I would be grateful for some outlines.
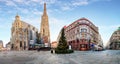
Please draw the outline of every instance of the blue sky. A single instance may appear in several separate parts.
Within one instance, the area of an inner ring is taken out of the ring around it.
[[[111,35],[120,25],[120,7],[119,9],[120,4],[120,0],[0,0],[0,40],[3,40],[4,44],[5,44],[10,41],[11,33],[11,27],[17,13],[20,15],[21,19],[22,20],[40,29],[41,16],[43,12],[43,3],[46,2],[47,4],[47,10],[49,18],[50,29],[51,37],[51,41],[55,41],[61,28],[65,25],[68,25],[76,20],[81,18],[84,17],[88,19],[92,22],[97,26],[99,27],[99,31],[103,40],[104,44],[105,45],[108,41]]]

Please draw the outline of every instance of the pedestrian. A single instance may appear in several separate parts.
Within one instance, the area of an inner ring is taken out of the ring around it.
[[[51,53],[53,54],[53,49],[51,49]]]

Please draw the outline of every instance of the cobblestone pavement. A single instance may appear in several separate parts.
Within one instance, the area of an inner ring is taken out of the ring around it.
[[[51,54],[50,51],[41,51],[40,52],[34,51],[6,51],[0,52],[0,64],[120,64],[120,50],[108,50],[104,51],[75,51],[74,53],[70,54]]]

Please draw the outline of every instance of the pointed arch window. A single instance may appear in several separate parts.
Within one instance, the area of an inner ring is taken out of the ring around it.
[[[43,37],[45,34],[45,30],[43,28]]]

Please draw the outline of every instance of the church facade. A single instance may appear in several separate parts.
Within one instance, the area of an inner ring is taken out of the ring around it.
[[[29,46],[31,43],[32,40],[34,44],[36,41],[36,33],[38,30],[38,29],[31,25],[23,21],[21,21],[20,16],[16,15],[15,20],[12,25],[11,32],[11,49],[14,50],[28,50]]]
[[[15,16],[15,20],[12,25],[11,32],[11,36],[10,43],[11,41],[10,45],[11,43],[11,49],[14,50],[28,50],[30,47],[32,43],[32,45],[36,44],[38,37],[37,37],[39,34],[39,40],[40,38],[39,42],[43,42],[39,44],[43,44],[45,48],[46,47],[50,47],[50,34],[49,25],[47,12],[46,7],[46,3],[44,3],[44,10],[43,14],[41,18],[41,23],[40,32],[38,35],[38,29],[35,27],[23,21],[22,22],[19,15],[17,15]]]

